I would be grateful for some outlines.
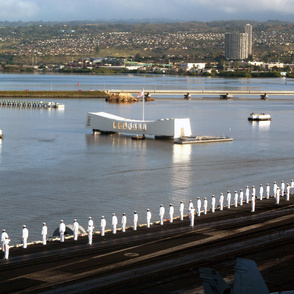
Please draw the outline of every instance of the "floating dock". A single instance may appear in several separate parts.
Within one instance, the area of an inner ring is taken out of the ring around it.
[[[0,100],[0,105],[1,107],[5,107],[32,108],[41,108],[48,109],[55,108],[64,109],[65,107],[65,105],[60,103],[53,102],[33,101],[24,101],[6,100],[2,100],[1,102]]]
[[[224,136],[220,137],[206,136],[197,136],[195,137],[186,137],[175,139],[174,142],[176,144],[194,144],[209,143],[224,142],[228,142],[233,141],[233,138],[226,137]]]

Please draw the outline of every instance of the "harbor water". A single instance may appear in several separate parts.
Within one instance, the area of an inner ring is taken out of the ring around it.
[[[146,209],[151,208],[152,220],[157,222],[159,207],[162,202],[168,211],[169,204],[173,203],[177,215],[179,204],[182,199],[186,206],[191,198],[195,204],[198,197],[211,199],[213,193],[218,200],[219,192],[233,191],[249,186],[269,183],[272,187],[273,181],[289,183],[294,176],[293,128],[294,114],[294,97],[286,96],[275,96],[264,102],[257,97],[241,97],[226,101],[200,97],[189,101],[182,99],[173,99],[182,97],[166,97],[145,104],[145,119],[153,119],[173,117],[181,118],[190,117],[193,135],[229,136],[234,138],[233,142],[193,145],[177,145],[172,142],[149,139],[142,141],[133,140],[128,136],[112,136],[94,135],[85,126],[87,112],[103,111],[128,118],[142,119],[142,103],[128,104],[110,104],[101,99],[67,99],[55,101],[65,104],[65,109],[25,109],[14,107],[0,107],[0,124],[4,137],[0,142],[1,211],[0,218],[0,226],[6,229],[11,238],[11,245],[21,242],[22,225],[26,224],[30,232],[29,241],[40,240],[42,221],[47,223],[49,236],[58,227],[60,219],[71,225],[75,217],[83,227],[87,226],[88,217],[92,216],[96,230],[99,230],[100,218],[103,214],[110,229],[111,215],[115,211],[120,221],[122,213],[127,213],[128,225],[132,224],[133,212],[137,210],[140,223],[146,223]],[[138,89],[149,88],[158,89],[249,90],[294,90],[294,81],[285,79],[229,79],[136,75],[83,76],[65,75],[32,75],[0,74],[0,90],[41,90]],[[272,121],[264,122],[249,122],[248,117],[251,112],[260,113],[269,113],[272,117]]]

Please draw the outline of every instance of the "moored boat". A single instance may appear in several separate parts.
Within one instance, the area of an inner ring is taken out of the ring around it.
[[[56,103],[55,106],[55,108],[62,109],[66,108],[65,107],[65,105],[61,103]]]
[[[259,114],[251,113],[248,118],[249,121],[267,121],[271,120],[271,116],[270,114],[260,113]]]
[[[144,134],[142,135],[140,135],[132,136],[132,140],[145,140],[146,138]]]

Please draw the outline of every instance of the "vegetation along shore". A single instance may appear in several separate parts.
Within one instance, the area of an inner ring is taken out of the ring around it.
[[[54,98],[103,98],[107,98],[108,94],[104,91],[31,91],[27,90],[19,91],[12,91],[6,90],[8,91],[0,91],[0,98]]]

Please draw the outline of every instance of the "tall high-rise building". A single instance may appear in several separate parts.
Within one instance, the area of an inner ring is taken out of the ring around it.
[[[248,58],[248,34],[246,33],[239,33],[236,32],[232,33],[226,33],[225,36],[225,58],[235,60],[242,60]]]
[[[252,25],[248,24],[245,27],[245,33],[240,33],[236,32],[232,33],[226,33],[225,36],[225,56],[227,59],[238,60],[247,59],[252,53]]]
[[[248,54],[251,55],[252,53],[252,25],[248,24],[246,24],[245,27],[245,33],[247,33],[248,37]]]

